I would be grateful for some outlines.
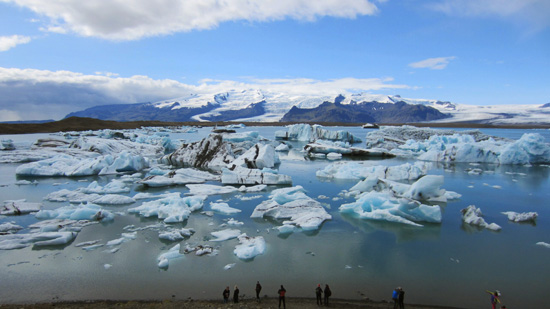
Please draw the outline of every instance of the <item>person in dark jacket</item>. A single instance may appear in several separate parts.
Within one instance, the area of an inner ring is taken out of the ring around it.
[[[285,289],[282,284],[279,290],[278,289],[279,301],[279,309],[281,306],[281,301],[283,304],[283,308],[287,309],[286,308],[285,298],[286,290],[287,289]]]
[[[325,285],[324,294],[324,302],[325,306],[328,306],[329,304],[329,298],[331,295],[331,291],[328,284]]]
[[[239,291],[238,286],[235,286],[233,295],[233,299],[234,303],[238,303],[239,301]]]
[[[222,295],[223,295],[224,304],[225,303],[227,303],[230,295],[230,289],[228,285],[224,290]]]
[[[400,309],[404,309],[404,295],[405,293],[402,288],[399,288],[399,292],[398,301],[399,307]]]
[[[259,297],[262,287],[258,280],[255,287],[256,297],[256,298],[259,303],[260,300],[260,295]]]
[[[323,304],[322,297],[323,291],[320,284],[319,283],[315,290],[316,297],[317,301],[317,305],[321,305]]]

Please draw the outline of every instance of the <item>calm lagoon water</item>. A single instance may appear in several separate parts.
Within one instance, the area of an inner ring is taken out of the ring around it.
[[[420,227],[357,219],[339,214],[338,207],[354,200],[340,197],[339,193],[354,185],[356,181],[330,181],[315,177],[315,172],[333,162],[326,160],[294,161],[283,160],[279,168],[280,173],[292,176],[293,185],[302,185],[310,196],[322,202],[334,219],[324,223],[318,231],[311,233],[299,232],[282,236],[272,229],[278,223],[265,220],[253,220],[249,217],[255,206],[267,198],[269,192],[211,196],[206,200],[204,209],[209,210],[209,202],[222,200],[244,211],[234,216],[215,214],[212,218],[195,212],[187,222],[176,226],[195,228],[196,234],[181,244],[209,243],[210,233],[231,217],[246,223],[238,229],[252,236],[263,235],[267,244],[267,251],[252,261],[241,261],[232,252],[238,240],[212,243],[218,250],[218,255],[200,257],[190,254],[172,261],[166,271],[157,267],[157,256],[175,244],[158,240],[158,231],[150,229],[137,232],[137,239],[122,244],[118,252],[109,254],[104,247],[89,252],[73,246],[78,243],[100,239],[102,243],[118,238],[128,225],[142,227],[159,223],[158,219],[146,219],[127,214],[126,210],[139,204],[105,207],[118,214],[113,222],[85,227],[73,243],[61,248],[6,250],[0,251],[0,298],[3,303],[36,302],[55,300],[102,299],[153,299],[220,298],[224,287],[238,285],[245,297],[252,297],[255,282],[259,280],[263,286],[262,294],[274,297],[280,284],[285,285],[289,296],[314,296],[314,288],[318,283],[330,285],[335,298],[355,298],[368,297],[375,300],[390,299],[392,289],[401,285],[406,292],[405,303],[437,304],[469,308],[483,308],[489,306],[489,297],[485,290],[501,290],[502,302],[510,308],[533,308],[546,306],[547,281],[550,275],[550,249],[535,245],[538,241],[550,243],[550,168],[541,166],[532,167],[483,165],[475,167],[485,170],[481,175],[468,175],[469,164],[434,165],[429,174],[444,175],[445,181],[443,188],[463,194],[461,199],[442,205],[443,219],[441,224],[430,224]],[[32,202],[44,202],[44,208],[50,209],[68,205],[42,201],[44,195],[64,188],[72,190],[96,180],[103,186],[117,176],[73,178],[37,178],[38,185],[17,186],[15,172],[17,164],[0,164],[0,201],[24,198]],[[502,225],[502,231],[493,233],[462,224],[460,210],[472,204],[482,209],[487,222]],[[536,225],[510,223],[502,211],[536,211],[539,215]],[[489,134],[516,139],[526,132],[538,132],[550,141],[549,130],[493,130],[483,130]],[[0,223],[11,222],[26,226],[37,221],[32,215],[0,218]],[[194,141],[206,136],[210,129],[205,127],[197,133],[173,134],[172,138]],[[20,146],[28,145],[42,135],[1,136],[12,139]],[[262,136],[273,140],[276,127],[253,127],[237,131],[259,131]],[[147,190],[147,192],[180,192],[184,194],[188,191],[184,186]],[[368,161],[374,165],[394,165],[406,162],[400,159]],[[368,131],[360,128],[331,128],[349,130],[361,138]],[[134,184],[130,196],[146,189]],[[233,263],[234,267],[225,271],[223,266]],[[105,263],[113,266],[106,270]]]

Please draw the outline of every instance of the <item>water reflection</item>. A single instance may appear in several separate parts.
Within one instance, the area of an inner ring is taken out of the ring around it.
[[[342,219],[346,222],[357,228],[367,234],[373,233],[377,231],[381,231],[395,235],[397,243],[425,240],[440,240],[441,224],[423,223],[424,227],[418,227],[409,225],[390,222],[371,220],[361,219],[349,214],[341,214]]]

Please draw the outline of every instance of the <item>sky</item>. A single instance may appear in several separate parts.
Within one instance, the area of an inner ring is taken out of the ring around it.
[[[363,92],[475,105],[545,104],[550,102],[550,0],[170,0],[0,0],[0,121],[61,119],[69,113],[97,105],[127,103],[152,102],[179,97],[193,93],[214,93],[237,89],[274,89],[288,93],[330,93]]]

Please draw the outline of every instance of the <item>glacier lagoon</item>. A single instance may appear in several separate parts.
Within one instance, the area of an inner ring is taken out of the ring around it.
[[[358,180],[330,179],[316,176],[317,172],[336,162],[360,162],[370,165],[396,166],[417,161],[412,158],[331,160],[318,158],[301,160],[282,154],[278,172],[292,177],[292,186],[301,185],[308,196],[318,201],[332,217],[315,230],[281,233],[276,229],[282,222],[268,218],[250,218],[255,207],[269,198],[270,192],[282,186],[269,186],[263,191],[208,195],[201,210],[193,212],[185,222],[166,225],[156,217],[145,218],[127,211],[153,199],[139,200],[132,204],[101,206],[113,214],[115,219],[83,227],[74,241],[62,246],[29,247],[11,250],[0,250],[2,278],[0,296],[5,303],[109,299],[175,299],[199,298],[218,299],[224,286],[238,285],[245,296],[252,296],[255,281],[260,281],[264,287],[262,293],[273,297],[279,285],[284,284],[291,296],[312,296],[317,283],[329,283],[336,298],[370,298],[376,300],[389,299],[392,288],[402,286],[406,292],[406,302],[478,308],[488,304],[487,290],[501,290],[503,303],[510,307],[536,307],[545,304],[545,282],[550,272],[548,265],[549,249],[536,243],[550,241],[549,181],[550,169],[547,165],[510,165],[455,163],[433,163],[426,174],[444,176],[444,190],[460,193],[461,197],[441,204],[441,223],[423,223],[422,227],[382,221],[367,220],[339,212],[340,205],[354,202],[356,198],[343,194],[356,184]],[[0,168],[0,201],[24,199],[43,204],[43,209],[57,209],[70,203],[45,201],[44,196],[62,189],[73,190],[87,186],[94,181],[103,186],[122,175],[71,177],[44,177],[16,176],[16,169],[23,163],[1,163]],[[229,228],[265,239],[266,251],[251,260],[241,260],[234,253],[238,238],[215,243],[211,233]],[[179,243],[184,246],[209,245],[214,253],[201,256],[192,253],[170,260],[168,268],[159,268],[158,258]],[[463,223],[460,210],[473,204],[482,209],[486,222],[498,224],[502,229],[496,232]],[[127,183],[131,191],[122,194],[131,197],[139,193],[162,194],[166,192],[186,194],[190,190],[184,186],[148,188],[135,182]],[[482,133],[518,140],[524,133],[540,133],[548,144],[550,137],[549,130],[529,130],[487,129]],[[192,228],[196,232],[178,243],[159,239],[159,232],[169,229]],[[33,214],[1,217],[0,224],[10,222],[24,228],[17,233],[27,233],[27,227],[40,221]],[[24,149],[39,138],[52,137],[46,133],[0,137],[12,139],[17,149]],[[505,211],[538,212],[536,223],[516,223],[508,220]],[[201,128],[195,133],[168,133],[172,140],[198,141],[210,134],[210,128]],[[238,132],[256,131],[261,136],[273,140],[278,127],[250,127],[237,129]],[[223,203],[243,211],[229,215],[211,210],[210,203]],[[328,129],[349,131],[362,139],[369,130],[345,127]],[[295,150],[304,147],[304,142],[288,142]],[[230,218],[243,224],[227,224]],[[148,171],[143,171],[139,178],[147,177]],[[218,180],[205,183],[220,185]],[[353,146],[364,147],[364,142]]]

